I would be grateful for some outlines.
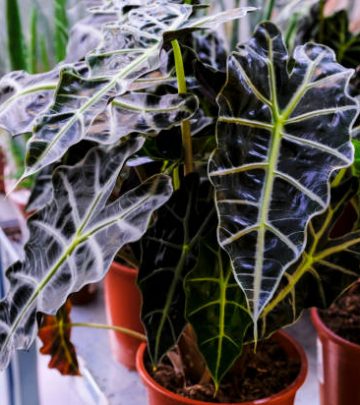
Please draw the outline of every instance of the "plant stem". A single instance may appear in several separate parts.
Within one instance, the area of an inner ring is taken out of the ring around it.
[[[268,21],[270,21],[272,16],[273,11],[275,4],[275,0],[268,0],[266,8],[264,12],[263,19],[263,20]]]
[[[6,16],[8,47],[11,65],[11,70],[27,70],[26,55],[26,48],[22,30],[21,20],[19,6],[17,0],[6,0]]]
[[[320,0],[319,13],[319,36],[318,40],[321,44],[323,42],[324,38],[324,16],[325,0]]]
[[[85,327],[94,329],[109,330],[122,333],[126,335],[137,339],[144,342],[147,342],[147,337],[143,334],[124,327],[108,325],[103,324],[91,323],[83,323],[79,322],[77,323],[72,323],[68,326],[73,327]]]
[[[340,170],[339,171],[334,179],[331,184],[331,187],[335,187],[339,186],[342,180],[346,174],[347,170],[347,168],[344,168]]]
[[[183,145],[184,155],[184,172],[185,176],[193,171],[193,154],[192,149],[191,126],[189,120],[184,120],[181,124],[182,141]],[[173,50],[175,62],[175,66],[178,86],[178,94],[187,94],[187,89],[186,80],[182,55],[180,46],[177,40],[171,41]]]
[[[239,19],[235,19],[237,20],[234,20],[232,30],[231,49],[234,50],[238,42],[239,38]],[[241,0],[235,0],[235,4],[234,7],[236,8],[240,7],[240,4]]]
[[[33,7],[31,12],[30,29],[30,37],[28,55],[29,62],[28,63],[29,72],[33,74],[37,72],[37,47],[38,43],[37,26],[38,16],[37,9]]]
[[[291,48],[293,44],[293,39],[296,33],[297,28],[299,19],[299,17],[298,13],[294,13],[291,18],[285,35],[285,43],[288,50],[290,51]]]

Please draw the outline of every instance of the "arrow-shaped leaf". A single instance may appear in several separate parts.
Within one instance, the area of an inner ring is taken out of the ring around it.
[[[348,96],[346,87],[352,72],[336,63],[334,54],[329,48],[310,43],[295,49],[292,72],[288,73],[288,55],[280,33],[276,27],[268,22],[259,26],[252,39],[231,56],[228,63],[228,81],[218,99],[220,110],[217,131],[218,147],[209,164],[209,175],[216,189],[216,201],[220,221],[219,238],[221,245],[230,255],[237,280],[245,293],[255,322],[271,298],[285,270],[299,258],[305,247],[305,232],[307,224],[313,216],[324,211],[329,203],[329,179],[334,170],[351,165],[353,160],[353,148],[350,141],[349,129],[357,113],[357,102]]]
[[[240,355],[242,351],[244,335],[252,321],[248,311],[244,294],[235,280],[228,256],[218,245],[216,241],[209,240],[202,243],[197,265],[188,275],[185,280],[186,296],[186,317],[196,332],[198,346],[205,359],[214,381],[217,390],[221,380]]]
[[[47,314],[55,314],[64,303],[70,293],[78,291],[86,284],[99,281],[106,273],[116,253],[123,245],[138,240],[145,233],[152,213],[167,201],[172,191],[169,177],[160,175],[153,177],[113,202],[107,203],[113,188],[126,159],[142,147],[143,141],[138,139],[131,140],[108,150],[97,148],[92,149],[83,161],[73,167],[63,166],[57,169],[53,177],[53,199],[28,221],[30,237],[25,247],[25,261],[16,263],[6,272],[10,283],[9,295],[0,303],[0,367],[6,366],[14,349],[28,348],[36,335],[35,316],[38,311]]]
[[[264,337],[281,327],[295,322],[305,308],[313,307],[326,308],[346,289],[360,278],[360,231],[356,230],[341,236],[336,237],[332,236],[339,220],[346,221],[351,213],[349,202],[358,191],[359,185],[358,179],[351,178],[332,190],[331,204],[328,210],[320,216],[314,218],[309,225],[309,236],[306,248],[300,259],[287,270],[273,298],[265,308],[260,318],[260,329]],[[346,213],[344,218],[344,208]]]
[[[143,297],[142,320],[146,329],[151,360],[155,366],[163,355],[175,345],[186,323],[184,316],[185,298],[183,284],[184,278],[196,263],[200,238],[206,233],[210,221],[215,219],[208,182],[200,185],[197,174],[191,174],[185,178],[180,189],[175,192],[170,200],[158,211],[156,221],[141,240],[142,246],[142,255],[139,276],[139,284]]]

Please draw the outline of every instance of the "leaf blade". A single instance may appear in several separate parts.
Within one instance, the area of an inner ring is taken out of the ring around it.
[[[269,22],[260,25],[253,38],[230,57],[227,83],[219,97],[220,117],[217,129],[218,148],[209,164],[209,176],[217,191],[217,206],[220,221],[219,232],[220,243],[231,257],[236,277],[245,293],[255,322],[273,294],[285,269],[296,261],[305,247],[305,227],[311,217],[323,211],[329,204],[329,179],[333,171],[351,164],[353,157],[353,150],[350,140],[349,129],[356,115],[358,105],[345,91],[351,72],[337,64],[332,53],[328,48],[310,44],[297,48],[294,55],[295,63],[290,75],[287,70],[288,56],[279,31]],[[325,121],[321,114],[311,114],[316,108],[316,98],[325,91],[337,96],[336,102],[333,98],[325,100],[324,108],[329,110]],[[235,87],[246,96],[240,104]],[[338,119],[340,127],[330,125]],[[321,149],[314,147],[319,143],[326,146]],[[341,127],[339,137],[334,136]],[[313,167],[316,161],[316,176]],[[329,153],[333,148],[337,153]],[[236,221],[229,219],[235,215]],[[239,191],[234,190],[235,183]]]
[[[14,349],[29,347],[34,338],[35,329],[35,316],[38,311],[54,315],[70,293],[80,290],[86,284],[98,281],[105,275],[117,251],[125,244],[140,238],[145,232],[152,213],[168,199],[172,191],[168,178],[159,174],[109,204],[108,199],[126,159],[138,150],[143,144],[142,139],[131,139],[117,147],[112,147],[109,151],[98,148],[91,149],[84,161],[73,167],[64,166],[57,169],[53,179],[53,197],[50,203],[29,219],[30,238],[25,247],[26,261],[17,263],[8,269],[7,274],[11,287],[8,296],[0,302],[0,364],[3,368],[7,364]]]

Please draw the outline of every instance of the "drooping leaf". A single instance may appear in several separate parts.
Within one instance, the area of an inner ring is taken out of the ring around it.
[[[353,148],[351,144],[349,130],[357,113],[357,102],[348,96],[346,87],[352,72],[336,63],[334,54],[329,48],[314,44],[308,44],[295,48],[292,72],[288,73],[288,56],[279,30],[272,23],[264,23],[259,26],[252,39],[231,56],[228,63],[228,77],[227,82],[218,99],[220,110],[217,129],[217,149],[209,163],[209,176],[216,189],[216,201],[219,217],[219,240],[221,245],[230,255],[236,278],[246,295],[254,320],[258,319],[262,310],[269,301],[286,269],[299,258],[305,247],[305,230],[310,219],[325,210],[329,203],[329,180],[334,170],[350,166],[353,160]]]
[[[97,116],[89,130],[86,139],[105,144],[110,144],[131,133],[140,133],[146,135],[157,135],[160,131],[168,129],[191,117],[198,107],[198,102],[195,96],[189,95],[167,94],[160,96],[155,94],[135,92],[123,95],[115,98],[104,112]]]
[[[197,98],[191,95],[166,94],[160,97],[156,94],[146,93],[128,93],[114,99],[105,111],[97,117],[90,128],[86,138],[87,140],[106,144],[113,144],[121,138],[131,133],[141,133],[147,135],[155,135],[164,130],[180,124],[182,120],[189,118],[198,107]],[[52,192],[51,174],[60,163],[57,162],[42,169],[39,173],[36,180],[36,185],[32,192],[27,209],[28,211],[36,210],[43,206],[50,199]],[[84,141],[73,146],[66,154],[66,164],[74,164],[78,162],[83,155]],[[165,136],[170,137],[173,136],[167,130]],[[167,140],[173,142],[174,138]]]
[[[55,314],[70,294],[79,290],[85,285],[102,279],[109,267],[116,253],[123,245],[138,240],[145,233],[152,213],[167,201],[172,191],[170,178],[162,175],[155,176],[110,203],[108,199],[126,159],[138,150],[144,142],[139,139],[131,139],[120,145],[109,149],[93,148],[83,161],[72,167],[63,166],[57,169],[53,177],[53,199],[42,209],[31,217],[28,223],[30,234],[29,240],[25,247],[25,261],[16,263],[6,272],[10,285],[9,293],[0,303],[0,363],[1,369],[6,366],[14,349],[28,348],[36,335],[35,319],[36,313]]]
[[[321,20],[321,13],[318,5],[315,5],[311,10],[310,15],[304,18],[300,24],[297,39],[297,43],[303,43],[311,41],[319,42],[332,48],[336,53],[338,62],[346,67],[353,68],[357,67],[360,63],[359,53],[360,51],[360,33],[354,33],[350,32],[348,15],[346,10],[339,11],[332,15]]]
[[[327,308],[342,292],[359,279],[360,275],[360,232],[356,230],[351,231],[351,225],[354,221],[355,214],[352,218],[350,200],[358,192],[359,186],[358,178],[350,178],[332,190],[331,205],[325,213],[314,218],[310,223],[308,229],[308,239],[306,248],[300,259],[287,270],[273,298],[265,308],[259,322],[259,326],[263,338],[279,328],[295,322],[305,308],[315,307],[322,308]],[[344,227],[344,223],[350,225],[348,234],[333,235],[338,226]]]
[[[134,80],[160,67],[160,52],[163,45],[163,36],[167,31],[176,32],[183,29],[188,30],[207,28],[216,20],[216,16],[200,18],[191,18],[193,8],[189,5],[175,4],[165,1],[147,6],[132,9],[117,22],[105,26],[103,30],[103,40],[100,47],[87,55],[86,60],[90,70],[89,77],[85,77],[73,70],[66,68],[61,72],[61,80],[56,93],[54,103],[38,122],[28,148],[27,167],[23,177],[33,174],[62,157],[67,148],[85,138],[91,124],[99,114],[103,112],[111,99],[125,93]],[[243,16],[251,9],[245,8],[237,10],[232,14],[229,12],[219,17],[219,22]]]
[[[59,309],[55,316],[49,315],[44,315],[38,333],[43,345],[40,349],[40,352],[44,355],[50,355],[51,357],[48,367],[52,369],[56,369],[63,375],[79,376],[80,374],[79,366],[75,348],[71,340],[71,318],[70,320],[71,304],[69,299],[64,306]]]
[[[175,345],[186,323],[184,315],[185,299],[183,284],[184,278],[197,262],[199,240],[207,230],[210,221],[215,219],[214,211],[208,183],[200,184],[197,174],[191,174],[185,178],[180,188],[175,192],[170,200],[158,211],[156,221],[141,240],[142,248],[142,255],[138,281],[143,297],[142,320],[146,330],[151,361],[155,366],[164,354]]]
[[[228,256],[218,245],[217,241],[210,239],[201,244],[199,259],[196,266],[187,276],[185,280],[186,298],[186,318],[191,324],[196,333],[198,346],[205,359],[215,384],[216,389],[224,376],[242,352],[243,340],[247,329],[252,321],[247,308],[245,296],[235,280]]]

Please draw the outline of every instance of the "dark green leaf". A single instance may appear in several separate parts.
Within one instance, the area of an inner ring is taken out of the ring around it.
[[[180,189],[175,192],[169,202],[158,211],[155,224],[148,231],[142,239],[142,255],[139,276],[139,284],[143,297],[142,320],[147,333],[150,357],[153,364],[156,365],[163,355],[175,345],[185,325],[184,311],[185,307],[185,298],[183,285],[184,277],[196,264],[199,240],[207,230],[210,221],[215,219],[215,214],[211,200],[209,183],[200,184],[197,174],[191,174],[184,179]]]
[[[350,178],[337,187],[332,189],[331,204],[327,211],[323,214],[314,218],[308,226],[308,239],[305,251],[297,262],[290,267],[284,275],[272,301],[266,306],[259,322],[259,326],[263,337],[284,326],[295,322],[305,308],[313,307],[326,308],[346,289],[360,278],[360,230],[350,231],[356,221],[356,213],[349,202],[359,189],[359,181],[355,178]]]
[[[334,50],[337,56],[338,62],[347,67],[355,68],[360,64],[360,60],[359,56],[360,52],[360,33],[355,34],[350,32],[348,15],[346,10],[342,10],[337,12],[333,15],[323,19],[322,24],[320,21],[320,13],[319,6],[317,5],[312,8],[310,15],[304,19],[300,25],[297,39],[297,43],[304,43],[310,41],[318,42],[328,46]]]
[[[216,202],[220,219],[219,236],[221,245],[230,255],[237,280],[245,293],[255,322],[271,298],[285,270],[301,256],[306,244],[305,232],[308,223],[313,216],[322,212],[328,207],[330,196],[330,179],[334,170],[350,166],[353,161],[353,151],[349,131],[358,109],[356,101],[348,96],[346,88],[352,72],[336,63],[333,52],[322,45],[308,44],[296,48],[291,73],[287,71],[289,58],[279,31],[272,23],[264,23],[259,26],[252,39],[231,56],[228,63],[228,77],[227,82],[218,99],[220,110],[217,131],[218,147],[209,164],[209,175],[216,189]]]
[[[248,312],[245,296],[234,278],[231,265],[228,256],[218,245],[216,237],[201,244],[201,248],[197,265],[188,275],[185,280],[186,296],[186,317],[196,332],[198,346],[205,359],[217,389],[221,380],[242,352],[243,339],[247,329],[252,322],[251,318]]]

